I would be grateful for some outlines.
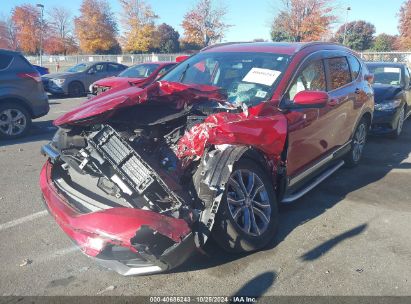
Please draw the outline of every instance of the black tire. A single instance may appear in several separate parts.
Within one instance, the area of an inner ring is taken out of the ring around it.
[[[19,138],[25,136],[30,129],[32,124],[31,117],[30,113],[21,105],[9,102],[0,103],[0,139],[12,139]],[[22,117],[19,120],[18,117]]]
[[[85,90],[83,84],[77,81],[72,81],[68,86],[68,93],[70,97],[80,97],[85,96]]]
[[[255,226],[261,225],[260,228],[264,226],[260,211],[268,212],[267,207],[261,208],[254,204],[249,207],[245,207],[246,203],[244,199],[243,208],[248,210],[248,218],[250,222],[249,234],[239,226],[245,222],[246,214],[242,211],[243,217],[238,216],[236,221],[233,216],[233,205],[228,203],[229,200],[233,202],[232,198],[235,191],[231,192],[230,179],[227,185],[217,214],[213,232],[213,237],[217,243],[225,250],[232,253],[240,253],[256,251],[264,247],[274,238],[278,225],[278,205],[271,180],[259,165],[253,161],[246,159],[242,159],[235,165],[230,178],[238,178],[237,172],[250,172],[255,174],[254,179],[255,185],[259,187],[263,184],[265,192],[258,192],[258,197],[256,198],[260,203],[270,207],[270,216],[266,216],[269,220],[264,231],[257,235]],[[255,227],[252,223],[252,217],[250,208],[252,208],[253,212]],[[266,201],[261,200],[262,196]],[[260,210],[258,213],[256,208]],[[250,199],[247,203],[250,204]]]
[[[396,129],[388,136],[393,139],[397,139],[402,133],[403,129],[403,125],[405,121],[406,116],[405,107],[403,107],[400,111],[400,115],[398,123]]]
[[[346,155],[344,159],[346,167],[354,167],[358,165],[361,160],[363,152],[364,147],[367,139],[369,127],[369,123],[367,119],[363,117],[358,124],[353,136],[352,140],[351,149]]]

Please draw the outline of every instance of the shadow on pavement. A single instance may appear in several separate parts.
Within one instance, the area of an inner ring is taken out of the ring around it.
[[[350,169],[342,169],[338,171],[312,191],[294,203],[280,208],[280,222],[278,231],[275,238],[263,251],[268,252],[284,240],[294,229],[319,216],[358,190],[379,181],[393,170],[404,170],[411,169],[411,162],[404,162],[411,154],[411,121],[407,121],[404,127],[404,132],[399,139],[395,140],[382,137],[370,139],[366,146],[363,159],[358,167]],[[185,263],[171,272],[193,271],[210,268],[242,259],[250,254],[233,255],[225,252],[211,239],[206,245],[207,255],[196,254]],[[351,200],[359,201],[363,204],[370,204],[374,205],[383,204],[383,208],[411,209],[411,205],[408,202],[407,191],[395,191],[396,198],[387,194],[387,187],[372,187],[354,195]],[[328,241],[308,252],[302,258],[308,262],[318,258],[321,251],[325,252],[336,246],[345,238],[352,237],[366,229],[366,223]],[[404,189],[408,189],[408,184],[404,181]]]
[[[0,140],[0,147],[5,146],[21,144],[38,141],[51,140],[53,136],[57,129],[52,123],[52,120],[45,121],[33,121],[32,126],[30,131],[27,135],[22,138],[15,139],[11,140]]]
[[[231,297],[242,296],[255,297],[257,298],[263,296],[268,289],[273,285],[276,279],[276,273],[274,272],[265,272],[252,279],[242,286],[239,290],[234,293]]]
[[[310,261],[314,260],[318,258],[330,250],[338,244],[346,239],[354,237],[360,234],[366,229],[368,225],[367,224],[363,224],[359,226],[358,226],[327,241],[307,252],[301,256],[301,259],[305,261]]]

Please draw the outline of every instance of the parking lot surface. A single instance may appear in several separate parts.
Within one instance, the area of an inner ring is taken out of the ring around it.
[[[30,135],[20,140],[0,142],[0,241],[0,295],[181,295],[234,295],[239,293],[252,296],[265,295],[411,295],[411,121],[406,121],[404,133],[398,140],[370,137],[361,166],[353,169],[341,169],[315,189],[292,205],[281,208],[281,220],[279,232],[270,247],[263,251],[243,256],[227,255],[211,242],[207,249],[208,255],[197,254],[182,266],[168,273],[137,277],[123,277],[98,265],[79,251],[62,231],[46,211],[41,199],[38,178],[41,167],[45,160],[40,154],[40,147],[53,137],[55,129],[52,125],[52,120],[81,103],[85,98],[71,99],[50,99],[51,109],[48,115],[35,121]]]

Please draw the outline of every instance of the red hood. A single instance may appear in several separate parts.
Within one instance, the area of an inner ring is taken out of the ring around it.
[[[113,115],[118,109],[132,106],[148,102],[172,103],[176,109],[181,109],[188,105],[198,101],[211,98],[216,101],[225,102],[226,97],[218,87],[203,85],[190,85],[172,82],[156,82],[142,89],[135,86],[131,86],[127,83],[116,87],[105,94],[97,95],[71,111],[61,116],[54,121],[54,125],[58,126],[67,125],[89,125],[95,123],[101,122]]]
[[[137,84],[143,82],[148,79],[146,78],[139,78],[119,77],[108,77],[110,78],[105,78],[95,82],[94,85],[101,86],[110,87],[114,87],[118,86],[122,84],[129,83],[129,82]]]

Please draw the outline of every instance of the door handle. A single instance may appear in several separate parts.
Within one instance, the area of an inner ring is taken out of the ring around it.
[[[361,92],[361,91],[358,87],[357,89],[356,87],[355,94],[360,94]]]

